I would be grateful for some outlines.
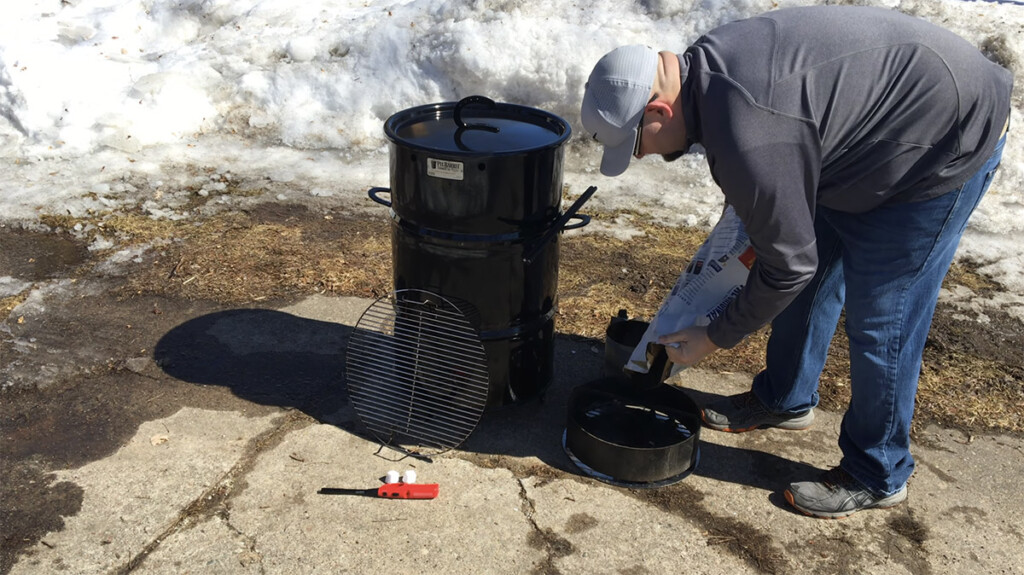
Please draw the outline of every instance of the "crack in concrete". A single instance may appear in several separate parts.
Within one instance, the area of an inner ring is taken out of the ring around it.
[[[246,558],[253,560],[248,562],[239,557],[238,561],[244,568],[253,563],[258,563],[260,574],[266,574],[266,569],[263,563],[263,554],[259,551],[256,537],[243,532],[231,523],[229,510],[225,507],[219,515],[226,527],[236,535],[245,541],[247,550]]]
[[[524,515],[533,529],[527,543],[533,548],[545,552],[546,556],[544,560],[534,566],[532,572],[538,575],[559,575],[561,572],[554,563],[557,559],[574,554],[577,550],[572,543],[549,528],[541,528],[533,517],[536,511],[534,502],[527,494],[527,489],[521,477],[518,481],[520,488],[519,494]]]
[[[249,441],[246,449],[234,466],[224,474],[208,489],[186,506],[171,524],[120,567],[112,571],[110,575],[127,575],[135,569],[169,537],[192,527],[205,519],[215,516],[222,518],[229,527],[251,544],[251,550],[259,557],[261,573],[263,572],[262,555],[255,551],[255,538],[248,536],[230,524],[230,511],[227,501],[242,492],[245,486],[244,477],[252,470],[261,454],[277,445],[290,433],[310,425],[313,420],[299,410],[288,410],[278,425],[258,435]]]

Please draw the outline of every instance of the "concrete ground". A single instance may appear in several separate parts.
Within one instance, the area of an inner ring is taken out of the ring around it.
[[[97,284],[64,280],[36,293],[16,309],[5,330],[7,358],[0,362],[6,388],[3,409],[3,555],[0,572],[184,574],[406,573],[639,574],[688,573],[1024,574],[1024,503],[1019,482],[1024,468],[1024,440],[997,435],[969,436],[935,426],[918,435],[913,449],[918,463],[907,503],[892,509],[863,512],[839,521],[812,519],[789,510],[780,493],[790,483],[837,464],[839,413],[820,412],[814,428],[801,432],[770,430],[733,434],[702,430],[700,464],[692,475],[670,487],[631,490],[602,483],[580,473],[561,448],[568,391],[601,375],[602,343],[563,336],[556,339],[556,377],[543,400],[489,411],[465,444],[428,462],[401,457],[364,434],[340,382],[347,338],[368,299],[313,297],[273,309],[222,309],[210,304],[151,298],[115,301]],[[317,494],[321,487],[376,487],[388,470],[416,469],[419,483],[439,483],[440,497],[426,502]],[[675,379],[698,403],[746,389],[750,374],[721,374],[692,369]]]

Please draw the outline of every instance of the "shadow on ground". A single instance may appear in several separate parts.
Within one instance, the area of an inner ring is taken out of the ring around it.
[[[262,405],[296,408],[321,421],[329,414],[338,411],[347,400],[343,387],[344,350],[352,328],[341,324],[303,318],[288,313],[265,309],[235,309],[204,315],[178,325],[161,338],[154,349],[153,358],[166,374],[186,382],[227,387],[237,397]]]
[[[236,309],[200,316],[179,325],[162,337],[154,349],[154,361],[170,376],[189,383],[228,388],[235,396],[258,404],[298,409],[323,423],[338,424],[372,442],[379,442],[354,417],[340,420],[335,416],[350,404],[344,382],[346,347],[354,328],[342,324],[302,318],[285,312],[262,309]],[[486,457],[535,457],[552,468],[573,475],[582,475],[565,453],[562,442],[568,396],[572,388],[603,375],[603,342],[560,334],[555,345],[556,377],[543,394],[527,401],[488,409],[468,439],[457,450]],[[817,474],[818,469],[772,454],[700,441],[701,458],[694,474],[777,493],[795,479]],[[699,406],[719,396],[688,390]]]

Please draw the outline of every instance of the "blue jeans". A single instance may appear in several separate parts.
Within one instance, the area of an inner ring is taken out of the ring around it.
[[[816,275],[792,304],[774,319],[766,354],[766,369],[754,378],[753,393],[774,413],[798,413],[817,406],[819,378],[844,305],[850,357],[851,400],[841,426],[839,444],[843,454],[841,467],[873,492],[889,496],[906,485],[915,465],[910,452],[910,428],[924,345],[928,334],[940,288],[971,214],[987,190],[1002,156],[1005,135],[986,164],[962,187],[924,202],[885,204],[866,213],[851,214],[818,207],[815,222],[819,263]]]

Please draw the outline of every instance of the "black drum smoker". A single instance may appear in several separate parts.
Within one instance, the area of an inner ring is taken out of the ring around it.
[[[483,352],[486,375],[486,408],[524,402],[542,394],[552,379],[554,324],[556,310],[560,232],[585,226],[590,218],[576,213],[597,189],[587,189],[568,210],[562,212],[562,178],[564,147],[572,132],[567,121],[542,110],[472,96],[462,100],[421,106],[397,112],[383,126],[390,146],[390,188],[372,188],[368,194],[373,200],[390,208],[394,293],[423,294],[439,300],[467,323]],[[462,349],[458,346],[431,356],[439,363],[455,364]],[[436,325],[436,340],[449,341],[447,325]]]

